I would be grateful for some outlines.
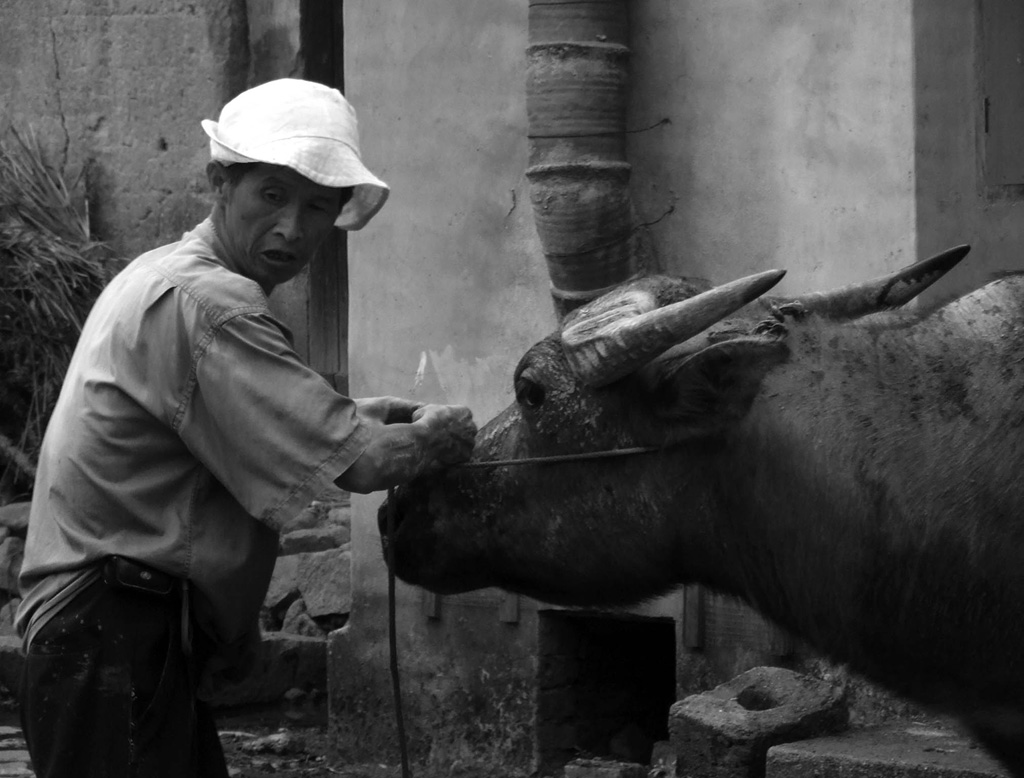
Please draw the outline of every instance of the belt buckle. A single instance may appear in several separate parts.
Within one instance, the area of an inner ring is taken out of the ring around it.
[[[173,591],[175,581],[173,577],[127,558],[115,555],[107,558],[103,566],[103,579],[108,585],[118,588],[124,588],[161,596],[167,596]]]

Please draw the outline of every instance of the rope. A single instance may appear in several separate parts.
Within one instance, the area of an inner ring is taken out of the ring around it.
[[[387,558],[389,571],[388,580],[389,636],[390,666],[397,727],[401,758],[402,778],[411,778],[401,694],[397,650],[396,621],[396,587],[394,557],[394,544],[391,539],[394,530],[395,516],[395,505],[394,488],[389,488],[388,493],[387,528],[388,542]]]
[[[519,459],[467,462],[451,466],[455,468],[481,468],[505,466],[516,466],[533,464],[578,461],[622,456],[659,451],[660,447],[633,447],[628,448],[571,454],[523,458]]]

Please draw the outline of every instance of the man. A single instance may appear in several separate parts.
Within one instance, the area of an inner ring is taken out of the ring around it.
[[[331,484],[360,493],[383,489],[468,458],[476,431],[469,409],[388,398],[350,400],[298,359],[283,325],[268,311],[266,294],[301,271],[333,228],[359,229],[382,207],[389,191],[360,161],[355,113],[338,91],[309,82],[284,78],[247,91],[225,105],[218,122],[203,121],[213,156],[206,171],[216,197],[211,216],[178,242],[141,255],[105,288],[84,326],[41,450],[21,577],[23,600],[16,622],[27,646],[22,691],[22,722],[37,776],[227,776],[223,755],[209,711],[196,697],[201,675],[243,668],[259,637],[256,619],[273,570],[281,528]]]

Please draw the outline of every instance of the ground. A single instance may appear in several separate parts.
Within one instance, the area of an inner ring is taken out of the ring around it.
[[[327,705],[322,696],[263,706],[221,710],[216,715],[231,778],[338,778],[400,778],[401,772],[399,765],[340,765],[331,758],[327,733]],[[8,691],[0,687],[0,731],[10,728],[20,728],[16,701]],[[9,732],[0,743],[0,749],[25,749],[19,733]],[[23,764],[20,772],[2,774],[31,775]],[[0,759],[0,763],[6,768],[14,766],[9,759]]]
[[[307,701],[300,705],[272,706],[221,711],[217,718],[230,773],[235,778],[255,778],[272,775],[278,778],[325,778],[346,773],[331,763],[328,743],[326,706],[318,701]]]
[[[261,778],[268,775],[277,778],[335,778],[340,775],[349,778],[400,778],[400,766],[377,764],[355,765],[341,765],[331,756],[327,729],[327,704],[321,696],[266,706],[219,711],[217,719],[231,778]]]

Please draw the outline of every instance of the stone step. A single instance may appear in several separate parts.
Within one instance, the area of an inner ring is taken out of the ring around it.
[[[768,750],[766,764],[766,778],[820,778],[824,776],[841,776],[845,778],[988,778],[1009,778],[1009,774],[968,737],[942,725],[902,723],[854,730],[840,734],[775,746]]]
[[[15,778],[33,778],[34,774],[32,769],[29,755],[20,728],[11,726],[0,726],[0,778],[11,775]]]

